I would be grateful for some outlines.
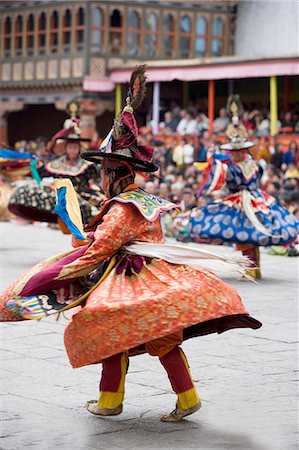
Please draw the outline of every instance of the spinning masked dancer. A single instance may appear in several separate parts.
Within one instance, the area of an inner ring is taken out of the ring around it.
[[[260,175],[259,167],[248,151],[254,144],[247,140],[247,131],[240,121],[240,116],[242,112],[242,106],[238,96],[234,95],[228,99],[228,109],[231,115],[231,120],[226,133],[231,142],[220,145],[220,149],[229,151],[231,161],[227,163],[222,162],[218,159],[214,158],[213,149],[209,149],[207,153],[207,167],[204,171],[205,182],[201,190],[201,195],[208,194],[216,191],[225,190],[227,195],[214,201],[210,202],[190,218],[188,229],[191,236],[200,236],[214,239],[219,238],[225,242],[236,243],[237,248],[251,260],[251,267],[246,274],[254,278],[261,278],[259,246],[265,246],[280,245],[291,242],[297,237],[299,230],[299,222],[288,210],[278,204],[275,198],[260,189],[259,184]]]
[[[135,171],[152,172],[158,170],[153,161],[153,148],[138,145],[138,129],[132,109],[139,106],[143,98],[145,81],[145,66],[138,66],[132,74],[126,105],[114,124],[112,129],[99,150],[83,152],[82,158],[101,165],[101,182],[106,198],[98,214],[83,231],[75,204],[71,185],[61,179],[56,183],[58,199],[57,212],[72,232],[75,249],[42,262],[23,275],[2,295],[0,313],[2,320],[39,319],[79,305],[65,329],[65,345],[72,367],[102,363],[102,373],[98,399],[87,402],[86,407],[90,413],[101,416],[114,416],[122,413],[124,401],[126,376],[130,356],[146,352],[158,358],[165,369],[173,389],[177,396],[174,410],[160,418],[166,422],[176,422],[197,411],[201,404],[181,343],[186,339],[215,332],[219,333],[234,328],[259,328],[262,324],[249,315],[235,289],[223,282],[212,271],[204,269],[214,263],[225,264],[228,270],[241,269],[239,262],[230,261],[226,258],[180,244],[168,244],[164,242],[161,226],[161,213],[176,207],[172,203],[149,194],[135,185]]]

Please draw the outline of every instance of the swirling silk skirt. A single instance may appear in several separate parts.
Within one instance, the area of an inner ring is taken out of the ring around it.
[[[128,350],[131,354],[142,353],[145,349],[143,344],[183,329],[183,339],[215,332],[221,333],[231,328],[259,328],[262,324],[249,316],[237,292],[210,272],[193,268],[189,266],[172,264],[153,258],[149,264],[144,264],[140,273],[128,276],[124,273],[118,274],[115,268],[96,290],[92,292],[83,308],[74,314],[65,331],[65,344],[72,366],[77,367],[98,362],[114,354]]]
[[[155,258],[143,258],[143,264],[135,267],[136,271],[132,271],[123,261],[123,256],[120,262],[112,266],[108,275],[89,295],[84,305],[78,307],[67,326],[65,332],[65,345],[72,367],[78,367],[100,362],[105,358],[127,350],[131,355],[145,352],[145,343],[183,329],[183,339],[216,332],[220,333],[233,328],[259,328],[261,323],[249,316],[236,290],[221,280],[210,271],[189,266],[169,263],[164,260]],[[22,317],[13,314],[6,303],[16,294],[31,295],[37,294],[55,284],[49,281],[40,288],[39,271],[48,270],[53,277],[58,264],[63,264],[66,257],[68,260],[82,250],[61,255],[45,261],[32,269],[6,290],[0,299],[0,321],[22,320]],[[56,283],[60,288],[68,283],[66,281]]]
[[[215,239],[221,239],[222,241],[259,246],[281,245],[293,241],[299,235],[299,221],[285,208],[279,205],[277,201],[272,197],[265,193],[255,196],[246,191],[247,195],[244,202],[244,193],[237,193],[224,198],[209,203],[195,214],[193,211],[187,228],[188,232],[191,237],[200,237]]]
[[[38,186],[29,184],[17,188],[11,197],[9,203],[9,211],[14,214],[24,219],[29,220],[51,223],[57,223],[57,215],[53,212],[56,205],[56,198],[55,191],[49,186]],[[84,223],[88,223],[93,217],[91,206],[84,200],[79,201],[82,216]]]

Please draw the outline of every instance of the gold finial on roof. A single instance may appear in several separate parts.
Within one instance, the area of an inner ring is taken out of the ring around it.
[[[238,114],[237,115],[238,111],[238,107],[235,101],[233,101],[230,107],[230,111],[233,116],[237,116]]]

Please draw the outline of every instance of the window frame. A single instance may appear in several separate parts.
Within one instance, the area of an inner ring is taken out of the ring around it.
[[[210,52],[212,57],[220,57],[225,55],[226,51],[225,45],[226,43],[226,18],[223,16],[217,15],[212,18],[211,25],[211,35]],[[213,25],[215,21],[219,20],[219,18],[222,22],[223,26],[223,31],[221,35],[217,35],[213,34]],[[217,41],[222,43],[221,50],[219,54],[213,54],[213,44],[216,40],[217,43]]]
[[[12,53],[12,39],[13,25],[13,21],[11,16],[6,16],[3,22],[3,29],[4,33],[3,34],[3,52],[4,58],[8,58],[11,57]],[[10,24],[10,29],[7,33],[6,24],[8,20]],[[8,49],[6,49],[6,43],[10,44]]]
[[[210,24],[209,19],[206,15],[201,14],[197,14],[195,18],[194,27],[194,53],[195,57],[206,57],[208,53],[209,49],[209,41],[208,37],[209,35],[209,28]],[[205,47],[204,54],[202,55],[198,55],[196,51],[196,43],[197,39],[204,39],[205,43]],[[203,34],[197,33],[196,28],[198,19],[204,19],[205,21],[205,33]]]
[[[68,7],[68,8],[64,9],[62,17],[62,25],[61,29],[62,41],[61,51],[65,54],[71,53],[72,49],[72,45],[73,27],[73,20],[74,18],[72,9]],[[70,25],[66,25],[66,17],[68,10],[70,13]],[[70,33],[70,41],[69,43],[65,43],[65,39],[66,33]]]
[[[16,57],[18,57],[23,55],[24,40],[24,34],[23,36],[24,28],[24,20],[21,14],[20,14],[16,16],[14,24],[14,53]],[[21,30],[19,30],[19,23],[21,23]],[[21,19],[21,22],[19,22],[19,19]],[[20,47],[18,44],[20,41]]]
[[[124,43],[124,29],[123,24],[124,26],[125,17],[124,12],[119,8],[115,4],[116,8],[112,6],[109,12],[109,21],[107,31],[108,29],[108,51],[109,55],[118,56],[119,56],[123,55]],[[118,53],[113,53],[111,49],[112,49],[111,35],[114,33],[120,35],[120,52]],[[110,25],[111,21],[114,11],[118,11],[120,15],[121,21],[121,26],[119,27],[112,26]]]
[[[103,49],[105,49],[105,41],[104,43],[106,26],[105,27],[106,11],[102,8],[98,6],[92,8],[92,12],[96,10],[97,10],[101,11],[102,17],[102,26],[94,25],[93,21],[92,19],[91,32],[91,50],[92,52],[103,53]],[[99,43],[97,47],[96,48],[96,44],[93,43],[93,31],[100,31],[101,33],[101,48],[99,48]],[[93,18],[93,13],[92,16]]]
[[[158,13],[152,10],[148,10],[150,11],[146,11],[144,19],[144,56],[148,58],[152,58],[154,59],[158,57],[159,53],[159,37],[160,39],[159,33],[159,29],[160,21]],[[145,45],[146,43],[146,38],[150,36],[155,36],[156,38],[156,42],[155,53],[154,55],[150,55],[146,53]],[[149,15],[154,15],[156,18],[156,31],[151,30],[147,30],[146,26],[147,22],[147,16],[151,16]]]
[[[86,32],[85,26],[86,24],[86,12],[84,7],[80,6],[76,11],[75,16],[75,27],[74,31],[75,35],[75,39],[76,51],[80,52],[84,51],[85,32]],[[79,15],[81,9],[83,12],[83,24],[79,24]],[[81,43],[78,39],[79,34],[82,30],[83,34],[83,38]]]
[[[163,21],[162,42],[162,53],[163,57],[171,57],[171,58],[175,55],[176,51],[176,37],[177,31],[176,26],[175,15],[171,12],[165,12],[163,15]],[[170,49],[170,55],[166,54],[164,42],[164,37],[168,37],[173,41],[172,45]],[[169,16],[172,18],[173,30],[169,30],[165,31],[165,29],[164,22],[167,16]]]
[[[33,13],[29,13],[26,19],[26,55],[28,56],[32,56],[34,55],[35,43],[35,33],[36,19],[34,14]],[[33,19],[33,28],[31,31],[29,28],[29,23],[31,16]],[[32,40],[32,46],[29,46],[29,44],[30,38],[34,38]]]
[[[46,54],[47,42],[47,17],[48,19],[47,12],[45,11],[41,11],[38,17],[37,24],[37,47],[38,55],[44,55]],[[41,19],[43,15],[45,18],[45,27],[43,28],[41,28]],[[45,41],[45,45],[43,46],[40,45],[41,37],[44,37]]]
[[[49,38],[49,52],[50,54],[54,54],[59,52],[59,26],[60,18],[59,11],[57,10],[53,10],[50,16]],[[54,22],[54,16],[55,12],[57,15],[57,23],[55,28],[52,22]],[[57,43],[55,46],[53,42],[54,40],[54,36],[58,37],[57,38]]]
[[[179,36],[178,45],[178,53],[179,53],[178,57],[181,58],[187,58],[191,57],[192,53],[192,42],[194,33],[193,32],[193,21],[191,15],[187,13],[182,13],[179,17],[179,22],[178,27],[179,25],[178,32],[178,38]],[[182,54],[182,49],[180,44],[181,38],[189,38],[189,47],[188,54]],[[188,32],[182,32],[181,29],[181,22],[186,16],[190,21],[190,31]]]
[[[126,49],[126,54],[132,57],[139,56],[140,54],[140,50],[141,36],[142,32],[141,29],[141,25],[142,21],[140,13],[135,9],[133,9],[128,11],[127,16],[127,28]],[[137,47],[137,51],[134,55],[130,55],[128,51],[128,37],[130,34],[134,36],[137,36],[138,42]],[[131,28],[130,25],[130,14],[133,14],[134,12],[137,16],[138,24],[137,28]]]

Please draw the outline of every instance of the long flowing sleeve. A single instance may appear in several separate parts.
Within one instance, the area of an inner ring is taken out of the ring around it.
[[[138,226],[136,229],[136,221],[133,217],[138,213],[132,205],[126,205],[119,203],[115,203],[104,217],[102,222],[97,228],[94,234],[94,241],[82,256],[64,267],[56,278],[58,280],[78,277],[87,274],[101,263],[110,257],[124,244],[136,239],[139,233]]]
[[[212,157],[208,161],[208,167],[203,171],[204,178],[204,182],[200,192],[200,194],[210,195],[214,191],[221,190],[225,186],[228,167],[228,165]]]

